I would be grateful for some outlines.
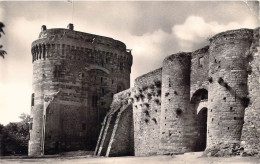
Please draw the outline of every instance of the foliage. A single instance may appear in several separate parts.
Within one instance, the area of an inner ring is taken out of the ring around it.
[[[28,153],[28,149],[29,133],[29,126],[30,116],[27,114],[23,114],[25,113],[21,114],[19,118],[20,118],[23,120],[19,122],[11,123],[7,124],[6,126],[0,125],[0,131],[2,135],[2,147],[1,145],[3,155],[9,155],[26,154]]]
[[[3,29],[5,26],[1,21],[0,23],[0,36],[1,38],[2,34],[5,34]],[[4,46],[0,45],[0,56],[2,56],[4,58],[5,55],[7,54],[6,51],[2,50],[2,47]]]

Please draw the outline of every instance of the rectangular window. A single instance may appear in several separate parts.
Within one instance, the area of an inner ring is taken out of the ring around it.
[[[98,97],[95,95],[93,95],[92,98],[92,107],[97,107]]]
[[[120,70],[123,70],[123,63],[120,62]]]
[[[102,95],[106,94],[105,93],[105,91],[103,87],[102,89]]]
[[[61,65],[55,65],[54,72],[54,77],[61,77],[61,67],[62,69]]]
[[[82,125],[82,130],[86,130],[86,124],[84,122]]]
[[[34,106],[34,99],[35,95],[36,94],[32,93],[31,98],[31,106]]]
[[[198,66],[202,68],[204,65],[204,58],[202,57],[199,58]]]
[[[43,57],[45,60],[46,53],[46,49],[44,45],[43,47]]]
[[[29,124],[29,130],[32,130],[32,126],[33,124],[31,121]]]

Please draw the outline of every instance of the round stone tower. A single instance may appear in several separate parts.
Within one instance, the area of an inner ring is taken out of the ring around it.
[[[191,53],[177,53],[179,54],[174,54],[168,57],[163,61],[162,78],[162,97],[160,125],[160,154],[181,153],[191,151],[195,141],[194,138],[195,125],[194,112],[190,108],[190,80],[191,58]]]
[[[211,149],[214,145],[220,148],[222,146],[226,147],[235,145],[240,143],[241,132],[244,120],[244,110],[250,101],[247,96],[248,92],[247,84],[248,68],[248,63],[250,59],[246,52],[249,50],[253,35],[252,30],[242,29],[240,30],[236,30],[224,32],[216,35],[210,39],[209,55],[209,78],[212,79],[209,83],[208,95],[208,111],[207,130],[208,128],[207,137],[207,149]]]
[[[33,81],[33,87],[31,117],[29,149],[29,156],[38,156],[44,154],[53,154],[61,151],[80,150],[93,150],[96,144],[100,128],[105,115],[109,109],[114,94],[130,87],[130,77],[132,61],[131,51],[127,49],[125,44],[117,40],[111,38],[75,31],[74,30],[73,24],[69,24],[68,29],[47,29],[46,26],[42,26],[42,30],[38,39],[32,43]]]

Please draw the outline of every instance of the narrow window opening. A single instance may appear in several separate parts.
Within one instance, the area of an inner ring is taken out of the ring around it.
[[[33,123],[31,121],[29,124],[29,130],[32,130]]]
[[[92,107],[97,107],[98,97],[95,95],[93,95],[92,98]]]
[[[82,130],[86,130],[86,124],[84,122],[82,125]]]
[[[198,66],[201,68],[203,68],[204,64],[204,59],[205,58],[201,57],[200,56]]]
[[[32,93],[31,98],[31,106],[34,106],[34,99],[35,95],[36,94]]]
[[[54,72],[54,77],[61,77],[61,65],[55,65]]]
[[[123,64],[124,63],[120,62],[120,69],[122,72],[123,68]]]
[[[106,94],[105,93],[105,91],[103,87],[102,89],[102,95]]]

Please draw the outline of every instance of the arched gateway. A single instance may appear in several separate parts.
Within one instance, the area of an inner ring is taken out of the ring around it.
[[[208,110],[207,106],[208,100],[208,91],[205,89],[198,89],[193,95],[191,99],[192,109],[193,107],[194,112],[196,111],[195,117],[197,126],[196,124],[198,134],[197,141],[195,147],[195,151],[203,151],[206,149],[207,133],[207,118]]]

